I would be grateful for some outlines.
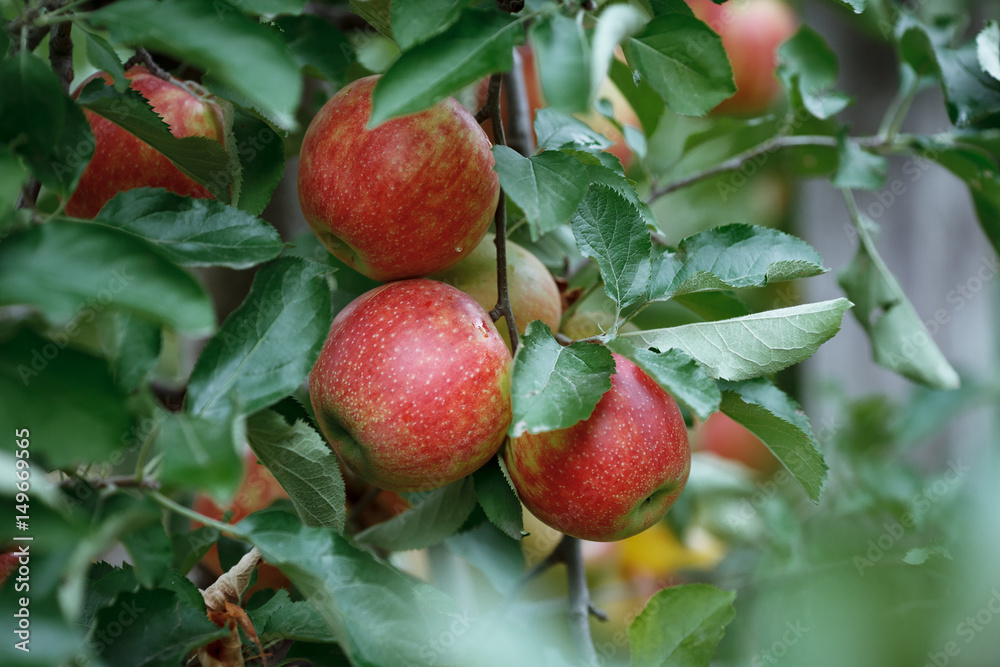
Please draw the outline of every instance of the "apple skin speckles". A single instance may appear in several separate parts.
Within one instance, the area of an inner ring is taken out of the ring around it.
[[[494,455],[502,443],[511,419],[510,394],[511,354],[486,312],[469,296],[448,285],[427,278],[388,283],[359,296],[337,315],[310,377],[310,396],[320,426],[334,450],[360,476],[377,487],[399,492],[438,488],[474,472]]]
[[[634,363],[615,353],[616,371],[611,377],[612,387],[601,398],[590,417],[566,429],[536,434],[528,434],[512,439],[505,452],[506,465],[519,497],[531,513],[548,525],[572,536],[595,541],[620,540],[643,531],[661,518],[677,499],[684,487],[690,470],[690,451],[686,427],[676,401]]]
[[[311,228],[332,254],[356,270],[380,282],[428,275],[454,265],[477,246],[491,223],[499,197],[499,184],[489,140],[469,112],[451,97],[422,112],[389,120],[371,129],[365,128],[371,114],[371,96],[379,76],[370,76],[351,83],[332,97],[312,120],[303,140],[298,171],[298,191],[302,211]]]

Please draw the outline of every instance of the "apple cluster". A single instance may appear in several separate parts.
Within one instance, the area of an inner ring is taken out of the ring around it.
[[[328,101],[311,122],[301,147],[298,188],[301,209],[312,230],[333,256],[382,285],[358,297],[337,314],[308,382],[318,424],[338,456],[362,479],[389,492],[413,492],[441,487],[471,474],[497,454],[505,442],[512,417],[510,390],[513,360],[506,325],[499,330],[488,313],[497,300],[496,249],[489,229],[501,193],[489,138],[467,109],[450,97],[424,111],[368,126],[377,75],[351,82]],[[590,417],[567,429],[513,438],[503,454],[513,484],[526,508],[548,524],[566,533],[592,540],[617,540],[639,532],[659,520],[683,489],[691,462],[686,429],[675,400],[628,359],[615,355],[617,373]],[[92,218],[116,192],[136,187],[160,187],[193,197],[210,197],[210,193],[175,167],[167,158],[112,122],[87,112],[97,142],[94,157],[65,208],[70,215]],[[219,105],[192,87],[137,66],[125,72],[131,86],[145,97],[177,137],[202,136],[223,142],[224,126]],[[563,298],[549,270],[530,252],[507,241],[508,291],[517,328],[522,334],[530,321],[541,320],[553,331],[560,329]],[[595,313],[579,312],[565,324],[582,336],[597,334],[601,325]]]

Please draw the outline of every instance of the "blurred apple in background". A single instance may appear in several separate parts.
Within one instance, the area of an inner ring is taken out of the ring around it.
[[[506,241],[508,293],[518,333],[523,334],[529,322],[540,319],[554,331],[559,329],[562,305],[558,286],[546,267],[533,254],[511,241]],[[451,268],[430,277],[455,287],[471,296],[488,312],[496,305],[498,293],[496,249],[493,234],[487,234],[474,251]],[[501,335],[510,348],[509,337],[505,321],[501,319],[495,323]]]
[[[210,192],[180,171],[167,157],[107,118],[85,109],[85,114],[93,132],[95,141],[94,154],[84,171],[76,189],[66,203],[65,212],[72,217],[93,218],[105,203],[120,192],[139,187],[161,187],[178,194],[201,198],[212,198]],[[221,108],[195,84],[171,78],[167,80],[152,73],[144,66],[136,65],[125,73],[131,88],[147,99],[155,112],[169,125],[171,134],[179,138],[201,136],[223,143],[226,131]],[[108,86],[112,83],[107,74],[98,73],[84,81],[75,94],[94,78],[103,77]]]
[[[252,451],[247,450],[243,457],[244,469],[244,478],[231,504],[225,508],[221,508],[207,496],[200,495],[196,497],[193,506],[194,510],[210,518],[221,521],[228,510],[233,513],[228,523],[235,524],[253,512],[269,507],[276,500],[289,498],[287,493],[266,467],[259,463]],[[257,583],[248,591],[248,595],[263,589],[291,588],[290,582],[278,569],[263,562],[257,569]],[[213,545],[200,563],[218,578],[224,571],[219,560],[217,545]]]
[[[768,475],[776,471],[780,466],[780,462],[761,440],[746,428],[723,413],[719,412],[711,414],[708,419],[697,427],[694,437],[694,450],[710,452],[721,457],[739,462],[761,473]]]
[[[794,34],[798,27],[798,19],[792,8],[782,0],[731,0],[720,6],[709,0],[687,0],[696,17],[709,25],[721,38],[733,68],[737,93],[716,107],[714,113],[742,115],[757,115],[767,110],[782,93],[781,86],[774,74],[777,63],[777,51],[780,45]]]

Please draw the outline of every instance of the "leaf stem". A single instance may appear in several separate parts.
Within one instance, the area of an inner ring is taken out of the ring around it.
[[[237,528],[236,526],[212,519],[180,504],[167,497],[158,491],[149,491],[148,494],[152,499],[164,508],[222,532],[228,533],[238,537],[245,538],[249,534]]]
[[[919,77],[909,69],[904,69],[904,79],[892,102],[887,109],[878,133],[885,143],[890,143],[896,137],[919,90]]]

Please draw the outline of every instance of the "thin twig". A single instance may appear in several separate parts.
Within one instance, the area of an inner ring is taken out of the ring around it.
[[[509,299],[506,250],[506,197],[501,187],[495,217],[495,242],[497,257],[497,276],[498,298],[497,303],[490,313],[491,319],[496,323],[502,316],[506,322],[512,353],[516,352],[519,339]],[[490,77],[486,105],[492,125],[495,145],[505,146],[506,142],[501,114],[500,94],[503,77],[499,72]]]
[[[55,24],[50,30],[49,55],[53,70],[59,79],[63,91],[68,94],[74,76],[73,61],[73,43],[71,37],[72,22]]]
[[[779,135],[718,164],[653,189],[647,198],[647,203],[651,203],[661,197],[714,176],[739,169],[749,161],[771,152],[786,148],[808,146],[837,148],[837,138],[828,136],[797,135],[789,136]],[[856,141],[863,147],[888,152],[899,148],[899,144],[885,141],[881,136],[860,137]]]
[[[171,75],[168,72],[158,65],[147,50],[142,48],[138,48],[133,56],[124,64],[123,68],[126,72],[132,67],[136,65],[143,65],[153,75],[166,81],[172,81]]]
[[[516,48],[513,53],[514,66],[506,76],[503,91],[506,97],[508,107],[511,111],[509,122],[509,135],[507,139],[507,145],[522,155],[529,156],[535,152],[535,143],[532,128],[533,119],[531,115],[524,69],[520,52]]]
[[[598,665],[597,656],[591,636],[588,617],[592,615],[603,621],[609,620],[607,614],[591,604],[586,578],[586,573],[582,555],[582,543],[575,537],[564,535],[553,551],[518,580],[508,597],[508,601],[513,600],[528,583],[555,565],[562,563],[566,565],[569,588],[569,608],[568,613],[571,632],[579,649],[584,666]]]

